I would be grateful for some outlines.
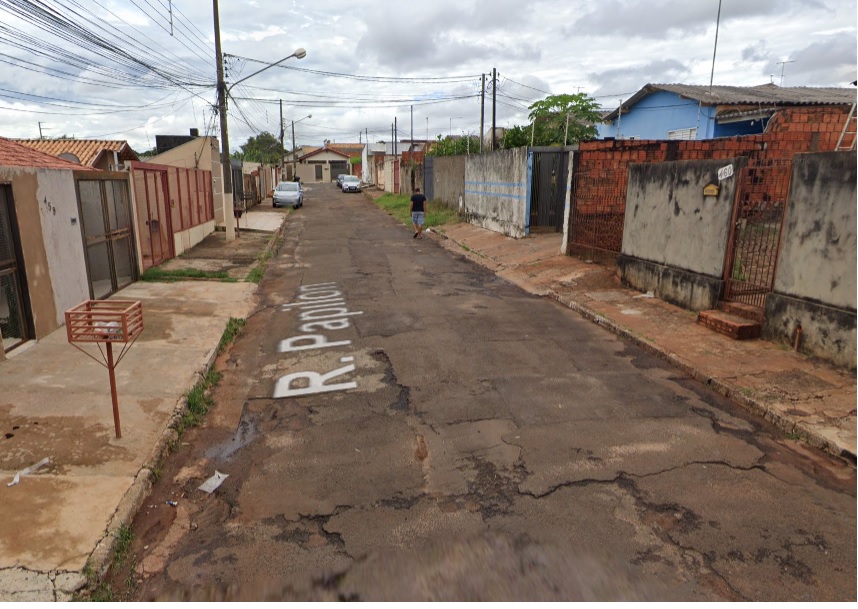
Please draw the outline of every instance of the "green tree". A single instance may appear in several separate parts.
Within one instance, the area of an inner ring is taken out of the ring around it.
[[[600,122],[602,117],[597,101],[583,93],[553,95],[529,105],[533,145],[541,146],[570,144],[597,137],[598,132],[596,125]]]
[[[245,144],[241,146],[241,158],[248,161],[277,165],[281,164],[282,154],[279,139],[270,133],[266,131],[254,137],[250,137]]]
[[[454,137],[438,135],[436,141],[432,146],[428,154],[431,156],[448,156],[469,154],[474,154],[479,152],[479,138],[471,136],[463,137]]]
[[[530,126],[522,126],[516,125],[506,130],[499,146],[503,149],[510,149],[530,145],[531,130]]]

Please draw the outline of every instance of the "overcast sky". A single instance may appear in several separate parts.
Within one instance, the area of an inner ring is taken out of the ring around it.
[[[606,108],[613,108],[648,83],[710,84],[719,0],[459,0],[387,1],[220,0],[220,29],[229,85],[303,47],[308,54],[302,61],[293,58],[248,79],[231,89],[229,132],[233,151],[258,132],[280,133],[280,99],[288,149],[294,120],[297,144],[320,145],[326,139],[336,142],[390,141],[394,119],[401,139],[419,137],[480,132],[480,75],[498,71],[496,122],[501,127],[527,123],[527,105],[550,94],[585,92]],[[24,13],[25,0],[0,0],[0,137],[33,138],[44,136],[127,140],[137,152],[154,147],[156,134],[187,134],[192,127],[204,134],[220,134],[214,107],[216,79],[212,3],[207,0],[44,0],[35,4],[56,12],[39,17]],[[716,85],[850,86],[856,77],[856,0],[722,0],[714,74]],[[488,81],[485,110],[486,130],[491,124],[491,89]]]

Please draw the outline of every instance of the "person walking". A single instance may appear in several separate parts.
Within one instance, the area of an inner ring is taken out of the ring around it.
[[[415,188],[414,193],[411,197],[410,210],[413,226],[415,231],[413,237],[422,239],[422,231],[425,219],[425,207],[426,199],[424,195],[422,195],[419,188]]]

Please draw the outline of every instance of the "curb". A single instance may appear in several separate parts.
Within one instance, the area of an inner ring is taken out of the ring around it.
[[[856,455],[821,435],[818,431],[775,410],[768,404],[743,394],[739,388],[726,381],[709,376],[678,355],[644,339],[621,325],[574,300],[564,300],[554,289],[548,288],[546,292],[537,294],[551,299],[574,311],[586,319],[673,365],[692,378],[711,388],[743,409],[766,420],[785,433],[796,435],[809,446],[823,451],[846,462],[854,468],[856,464]],[[500,270],[487,263],[488,261],[467,251],[460,255],[496,273]],[[453,243],[462,244],[443,233],[432,231],[438,236]]]
[[[110,566],[116,542],[116,531],[130,523],[143,504],[153,484],[152,473],[169,453],[179,437],[177,427],[188,407],[186,394],[182,394],[166,426],[155,446],[136,475],[133,483],[121,500],[109,523],[104,536],[90,555],[83,573],[85,581],[72,592],[80,591],[93,582],[87,580],[85,572],[89,570],[96,575],[96,582],[103,578]],[[192,376],[192,381],[189,387],[193,387],[212,367],[218,355],[217,345],[209,353],[201,370],[196,371]]]
[[[742,394],[739,389],[727,382],[707,375],[676,354],[647,341],[620,325],[573,300],[564,301],[555,291],[549,289],[547,296],[552,299],[576,312],[586,319],[633,343],[646,351],[675,366],[696,380],[710,387],[742,408],[768,421],[784,432],[797,435],[811,446],[825,451],[833,456],[855,463],[856,455],[847,450],[837,446],[814,430],[783,415],[762,402]]]

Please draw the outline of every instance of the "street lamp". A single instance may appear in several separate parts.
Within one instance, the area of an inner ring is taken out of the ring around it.
[[[449,135],[452,139],[452,120],[455,119],[459,119],[464,118],[460,116],[458,117],[450,117],[450,124]]]
[[[217,86],[222,148],[221,155],[221,160],[223,175],[223,208],[227,242],[235,239],[235,221],[234,214],[229,214],[228,203],[233,198],[232,177],[229,150],[227,119],[227,99],[232,88],[250,78],[291,58],[303,59],[306,55],[306,50],[298,47],[292,54],[276,62],[267,65],[253,73],[237,81],[228,87],[224,81],[223,60],[220,39],[218,0],[213,0],[214,28],[217,69]]]
[[[292,159],[293,179],[295,179],[297,175],[296,162],[296,153],[295,130],[295,123],[299,122],[303,120],[312,118],[312,114],[302,118],[297,120],[298,121],[293,120],[291,125],[292,137]]]

